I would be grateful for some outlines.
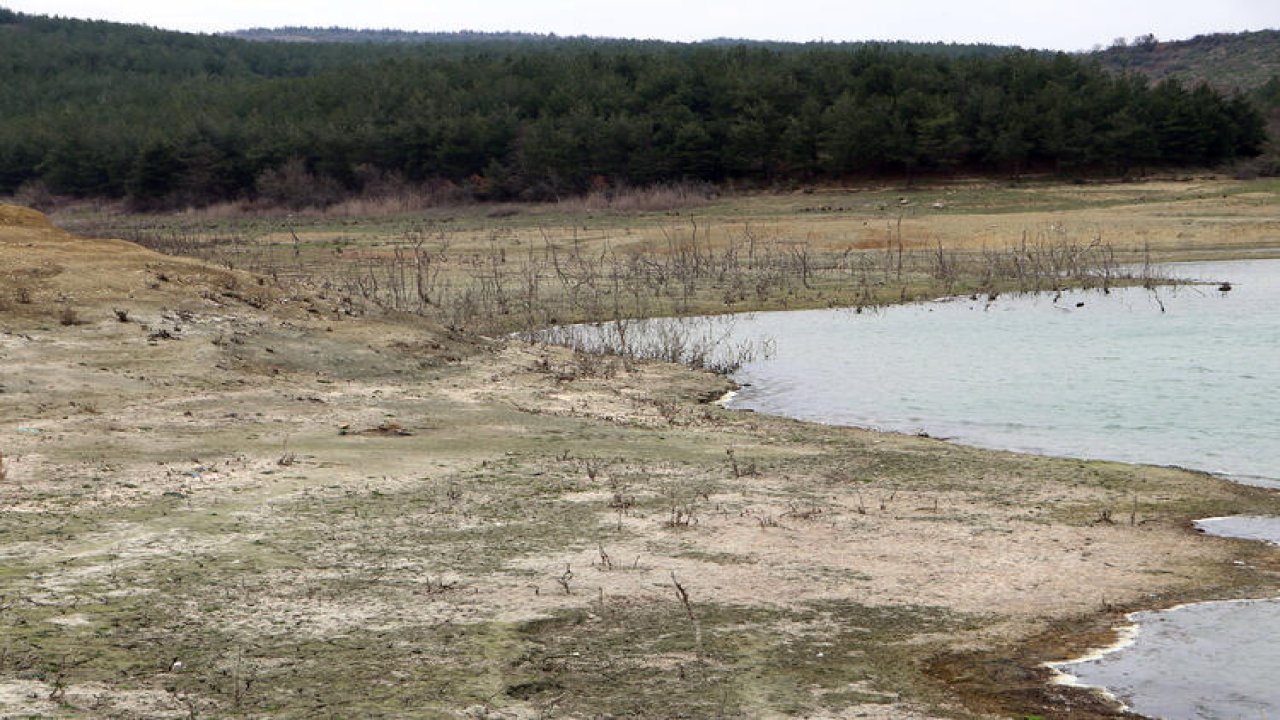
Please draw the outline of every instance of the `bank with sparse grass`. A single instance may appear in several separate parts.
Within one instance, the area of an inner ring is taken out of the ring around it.
[[[661,364],[579,356],[559,348],[479,338],[424,310],[365,299],[342,280],[377,275],[380,290],[417,302],[417,273],[440,268],[436,288],[512,303],[514,317],[531,278],[556,307],[605,309],[643,289],[643,309],[675,307],[692,277],[686,311],[723,305],[723,282],[775,272],[768,301],[783,307],[856,298],[860,252],[891,297],[910,280],[930,289],[929,257],[979,258],[1046,237],[1041,262],[1068,266],[1056,238],[1114,238],[1117,253],[1241,252],[1237,239],[1275,240],[1273,186],[1199,181],[1145,186],[916,189],[722,199],[689,215],[569,213],[542,205],[499,219],[468,211],[359,219],[319,215],[283,219],[65,215],[60,221],[125,230],[212,262],[156,255],[129,243],[78,240],[26,213],[5,213],[0,235],[0,355],[6,368],[0,400],[0,596],[0,714],[63,717],[588,717],[597,715],[934,718],[1116,716],[1110,704],[1081,690],[1049,686],[1041,664],[1100,641],[1124,612],[1190,600],[1275,594],[1280,561],[1264,546],[1200,536],[1189,525],[1197,517],[1280,512],[1274,494],[1183,471],[985,451],[931,440],[730,412],[708,402],[729,387],[722,377]],[[620,274],[630,263],[669,275],[657,288]],[[754,270],[745,231],[760,237]],[[421,237],[429,263],[408,254]],[[69,306],[80,323],[58,320]]]

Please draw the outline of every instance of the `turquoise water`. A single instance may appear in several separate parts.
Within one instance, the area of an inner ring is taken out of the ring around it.
[[[890,308],[873,313],[833,310],[758,314],[739,319],[733,330],[734,341],[772,339],[773,355],[747,363],[735,377],[744,387],[727,405],[815,421],[931,435],[974,445],[1047,454],[1184,466],[1280,487],[1280,275],[1280,260],[1170,265],[1170,272],[1179,277],[1231,282],[1232,290],[1222,293],[1216,285],[1192,285],[1148,291],[1140,288],[1002,297],[990,302],[965,298]]]
[[[1183,466],[1227,475],[1244,482],[1280,488],[1280,260],[1169,266],[1172,276],[1231,282],[1230,292],[1203,285],[1149,291],[1140,289],[976,300],[963,299],[893,308],[874,314],[834,311],[763,314],[739,322],[731,335],[736,342],[773,338],[775,354],[746,364],[736,377],[744,386],[728,405],[816,421],[932,435],[974,445],[1058,455]],[[1280,600],[1202,604],[1130,616],[1136,627],[1132,643],[1094,659],[1058,666],[1081,684],[1104,688],[1139,714],[1172,719],[1280,717]],[[1198,523],[1205,533],[1280,543],[1280,518],[1216,518]]]
[[[726,405],[814,421],[930,435],[974,445],[1055,455],[1181,466],[1227,475],[1243,482],[1280,487],[1280,261],[1170,265],[1170,276],[1214,281],[1211,285],[1069,293],[925,303],[860,314],[849,310],[766,313],[731,318],[641,321],[625,328],[626,345],[654,356],[685,359],[706,353],[717,365],[752,356],[734,377],[744,386]],[[1082,683],[1105,688],[1138,712],[1164,718],[1275,718],[1280,710],[1280,600],[1204,604],[1133,616],[1137,635],[1132,645],[1095,659],[1059,666]],[[1280,518],[1225,518],[1200,521],[1204,532],[1280,543]],[[567,328],[561,340],[584,347],[623,345],[619,328],[604,325]],[[1232,283],[1228,293],[1217,289],[1222,280]]]

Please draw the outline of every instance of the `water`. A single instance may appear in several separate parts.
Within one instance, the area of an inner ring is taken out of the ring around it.
[[[1182,466],[1228,475],[1241,482],[1280,487],[1280,305],[1280,261],[1170,265],[1173,276],[1214,280],[1215,284],[1157,290],[1127,289],[1000,298],[993,302],[963,299],[890,308],[873,314],[842,310],[758,314],[731,319],[641,322],[625,330],[631,347],[650,343],[649,356],[688,359],[705,356],[721,367],[754,354],[734,377],[744,386],[727,405],[820,422],[929,434],[969,444],[1047,454]],[[1139,713],[1172,719],[1280,717],[1280,600],[1196,604],[1167,611],[1135,614],[1132,643],[1099,657],[1058,666],[1082,684],[1103,687]],[[1280,518],[1205,519],[1198,524],[1207,533],[1280,543]],[[602,341],[617,348],[621,336],[605,326],[570,328],[574,343],[589,347]],[[1216,281],[1232,283],[1230,292],[1219,292]]]
[[[1195,523],[1198,529],[1210,535],[1259,541],[1280,546],[1280,518],[1269,517],[1238,516],[1234,517],[1211,518],[1200,520]]]
[[[773,356],[747,363],[736,377],[745,386],[727,405],[822,422],[928,434],[969,444],[1047,454],[1182,466],[1228,475],[1242,482],[1280,487],[1280,315],[1280,260],[1170,266],[1176,276],[1232,282],[1228,293],[1206,285],[1151,292],[1141,289],[981,300],[957,300],[892,308],[871,315],[846,310],[761,314],[740,322],[732,334],[737,343],[770,338],[777,344]],[[1131,643],[1099,657],[1060,666],[1080,684],[1104,688],[1139,714],[1172,719],[1280,717],[1280,600],[1198,604],[1131,616],[1135,626]],[[1213,518],[1198,523],[1206,533],[1280,543],[1280,518]]]
[[[744,387],[727,405],[815,421],[945,437],[966,444],[1038,453],[1190,467],[1280,488],[1280,362],[1280,261],[1170,265],[1176,276],[1232,282],[1230,293],[1206,284],[1150,291],[1139,288],[999,298],[994,301],[961,299],[896,307],[873,313],[833,310],[758,314],[739,321],[733,336],[739,341],[772,337],[777,348],[771,357],[747,363],[735,377]]]
[[[1276,681],[1280,660],[1280,601],[1235,601],[1196,604],[1159,612],[1137,613],[1129,616],[1138,626],[1136,637],[1125,648],[1082,662],[1059,666],[1060,670],[1071,674],[1076,684],[1103,687],[1133,711],[1151,717],[1184,720],[1275,718],[1280,712],[1280,685]]]

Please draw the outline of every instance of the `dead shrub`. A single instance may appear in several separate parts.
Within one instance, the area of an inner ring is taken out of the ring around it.
[[[688,182],[654,185],[639,188],[623,185],[611,187],[596,187],[586,195],[560,200],[559,205],[567,209],[580,210],[610,210],[620,212],[663,212],[704,206],[715,196],[715,187],[708,184]]]
[[[13,196],[13,200],[18,204],[46,213],[56,209],[59,199],[53,194],[43,180],[29,180],[21,184]]]
[[[59,313],[59,323],[64,326],[73,326],[86,324],[86,321],[81,318],[75,308],[68,306],[64,306]]]
[[[256,180],[255,185],[260,199],[269,204],[296,210],[318,207],[327,207],[338,201],[343,196],[343,188],[330,177],[311,173],[303,159],[294,157],[280,167],[267,170],[261,173]]]

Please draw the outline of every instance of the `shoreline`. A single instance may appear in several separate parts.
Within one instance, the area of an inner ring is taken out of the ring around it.
[[[1115,703],[1122,711],[1129,712],[1133,709],[1117,696],[1111,688],[1086,682],[1068,669],[1072,666],[1097,661],[1135,646],[1141,639],[1143,627],[1138,615],[1164,616],[1184,610],[1205,607],[1263,603],[1280,605],[1280,594],[1267,597],[1226,599],[1183,603],[1160,609],[1134,611],[1124,615],[1128,625],[1116,628],[1117,639],[1114,643],[1097,648],[1081,656],[1064,661],[1047,662],[1044,666],[1053,672],[1052,683],[1092,691]]]
[[[1131,712],[1131,708],[1106,686],[1089,684],[1069,671],[1069,667],[1100,659],[1134,646],[1141,636],[1143,625],[1136,616],[1146,614],[1161,615],[1192,607],[1244,603],[1269,602],[1280,603],[1280,595],[1182,602],[1169,606],[1155,605],[1127,612],[1124,616],[1126,623],[1109,629],[1116,636],[1111,643],[1089,647],[1084,653],[1065,660],[1043,661],[1040,665],[1050,671],[1049,685],[1073,688],[1093,694],[1112,704],[1121,712]],[[915,437],[923,437],[974,449],[1015,453],[1034,457],[1114,463],[1140,468],[1161,468],[1198,475],[1218,481],[1271,490],[1280,489],[1280,481],[1268,478],[1249,478],[1257,482],[1243,482],[1240,476],[1177,465],[1163,465],[1079,456],[1051,455],[1014,448],[972,444],[952,438],[944,438],[918,433]],[[1239,535],[1208,533],[1200,524],[1204,522],[1245,517],[1280,521],[1280,516],[1248,516],[1232,515],[1194,519],[1190,521],[1196,532],[1204,536],[1249,541],[1272,547],[1280,546],[1280,541]],[[768,413],[774,417],[793,419],[798,422],[857,429],[882,435],[912,436],[908,433],[855,424],[835,424]],[[734,412],[761,413],[754,408],[732,408],[727,404],[739,393],[735,390],[725,393],[716,403]]]
[[[1117,639],[1112,644],[1095,648],[1081,656],[1064,661],[1045,662],[1043,666],[1052,672],[1051,684],[1081,689],[1096,693],[1114,704],[1122,711],[1129,711],[1128,706],[1108,688],[1083,682],[1080,678],[1064,669],[1064,667],[1100,659],[1133,646],[1141,633],[1141,624],[1132,618],[1136,614],[1149,611],[1139,611],[1125,615],[1131,624],[1114,628]]]
[[[348,321],[333,298],[291,296],[252,277],[114,244],[8,230],[0,235],[0,272],[24,273],[35,300],[4,313],[0,352],[13,375],[0,398],[0,432],[9,480],[0,485],[4,593],[35,600],[15,605],[0,633],[13,651],[0,673],[0,713],[54,715],[73,709],[116,717],[283,713],[395,714],[407,705],[454,718],[474,707],[529,718],[541,713],[700,714],[947,719],[991,710],[1013,718],[1081,707],[1079,718],[1110,717],[1109,705],[1042,683],[1040,664],[1125,608],[1276,585],[1277,562],[1262,552],[1191,532],[1189,520],[1254,507],[1280,512],[1273,495],[1179,470],[994,452],[920,437],[820,425],[725,409],[707,402],[731,389],[724,378],[666,365],[595,364],[556,349],[471,342],[422,321],[376,315]],[[1133,526],[1096,522],[1119,501],[1117,487],[1150,495]],[[75,299],[80,322],[61,324],[59,294]],[[256,680],[234,695],[226,681],[236,673]],[[66,657],[95,653],[73,668]]]
[[[1089,647],[1083,653],[1064,660],[1045,661],[1041,664],[1052,673],[1048,681],[1052,685],[1076,688],[1094,693],[1114,704],[1123,712],[1130,708],[1108,687],[1086,683],[1070,672],[1070,668],[1123,651],[1136,643],[1142,631],[1142,625],[1137,619],[1140,614],[1164,615],[1187,607],[1239,602],[1280,601],[1273,593],[1258,597],[1205,600],[1178,603],[1171,606],[1154,604],[1150,607],[1129,612],[1124,616],[1127,623],[1111,627],[1114,638],[1110,643]],[[1219,481],[1272,490],[1280,489],[1280,480],[1193,468],[1182,465],[1157,464],[1123,460],[1111,460],[1083,455],[1044,455],[1043,451],[1028,450],[995,443],[976,443],[949,437],[941,440],[971,447],[1089,461],[1105,460],[1147,467],[1159,467],[1202,475]],[[1280,545],[1280,541],[1247,536],[1207,532],[1201,523],[1218,518],[1188,519],[1192,526],[1202,535],[1257,541],[1271,546]],[[803,421],[858,428],[875,432],[904,433],[900,430],[887,430],[873,424],[847,423],[833,423],[823,420],[807,419]],[[753,412],[764,412],[757,407],[732,408],[731,402],[738,394],[733,392],[720,401],[725,407]]]

